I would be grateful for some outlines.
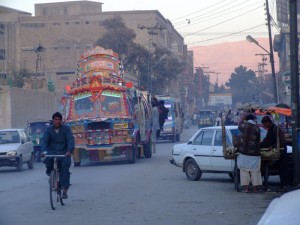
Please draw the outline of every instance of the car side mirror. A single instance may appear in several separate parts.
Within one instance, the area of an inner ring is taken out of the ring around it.
[[[24,144],[25,142],[25,140],[23,138],[21,141],[21,144]]]

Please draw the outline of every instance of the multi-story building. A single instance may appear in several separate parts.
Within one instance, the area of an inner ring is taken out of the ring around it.
[[[136,34],[136,42],[151,50],[153,42],[159,46],[170,50],[182,59],[186,58],[186,48],[183,37],[175,30],[170,21],[164,18],[159,11],[155,10],[122,11],[108,12],[102,12],[102,3],[89,1],[75,1],[73,2],[63,2],[55,3],[35,4],[35,17],[28,13],[0,6],[0,16],[1,20],[0,25],[0,76],[6,80],[13,70],[26,69],[30,71],[39,78],[43,78],[47,81],[54,81],[57,90],[63,90],[65,85],[71,83],[75,78],[77,61],[84,50],[94,46],[98,39],[106,32],[103,26],[103,21],[116,15],[122,17],[127,27],[133,29]]]

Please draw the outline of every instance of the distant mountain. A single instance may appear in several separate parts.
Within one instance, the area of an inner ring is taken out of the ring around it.
[[[258,46],[245,40],[245,41],[232,42],[228,42],[207,46],[196,46],[189,49],[194,51],[194,67],[201,67],[206,66],[210,67],[203,70],[212,72],[221,73],[218,76],[219,83],[225,83],[228,79],[236,67],[242,65],[254,71],[258,71],[258,63],[262,63],[262,56],[258,55],[257,57],[255,54],[263,54],[267,53]],[[269,51],[269,43],[268,38],[256,38],[260,45]],[[267,70],[266,74],[271,73],[271,69],[269,57],[267,55],[265,70]],[[275,51],[274,55],[275,63],[275,71],[279,71],[279,62],[277,53]],[[211,82],[215,83],[217,75],[210,72]]]

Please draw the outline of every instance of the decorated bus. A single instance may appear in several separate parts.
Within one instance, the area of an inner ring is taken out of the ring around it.
[[[123,72],[120,65],[118,54],[109,49],[105,49],[98,46],[94,48],[86,51],[81,57],[78,63],[77,78],[71,86],[66,86],[66,93],[62,98],[62,103],[64,106],[65,123],[70,126],[74,135],[76,145],[73,156],[75,166],[80,166],[81,162],[85,160],[99,162],[126,161],[129,163],[135,163],[137,157],[144,157],[148,158],[152,157],[151,150],[151,107],[145,95],[132,88],[130,84],[123,79]]]

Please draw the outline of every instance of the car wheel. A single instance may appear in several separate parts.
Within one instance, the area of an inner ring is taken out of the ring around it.
[[[171,138],[171,142],[174,143],[176,142],[176,135],[174,134]]]
[[[19,159],[18,163],[16,169],[17,167],[17,171],[22,171],[23,169],[23,160],[21,155],[19,158]]]
[[[34,165],[34,154],[31,154],[31,158],[30,159],[27,163],[28,167],[28,169],[33,169]]]
[[[189,159],[186,163],[185,167],[185,171],[187,179],[193,181],[199,180],[201,178],[202,174],[202,172],[197,164],[194,159]]]
[[[128,160],[129,165],[130,164],[134,164],[136,161],[137,147],[137,145],[135,144],[132,145],[131,159]]]
[[[81,161],[77,162],[74,162],[74,167],[80,167],[81,165]]]
[[[37,162],[41,162],[41,151],[36,151],[35,154],[35,161]]]
[[[152,156],[152,152],[150,140],[151,141],[150,139],[148,142],[143,145],[144,149],[144,154],[145,158],[151,158]]]
[[[176,134],[176,141],[178,141],[179,143],[180,139],[180,134]]]
[[[234,181],[234,177],[233,173],[230,173],[228,174],[232,181]]]

